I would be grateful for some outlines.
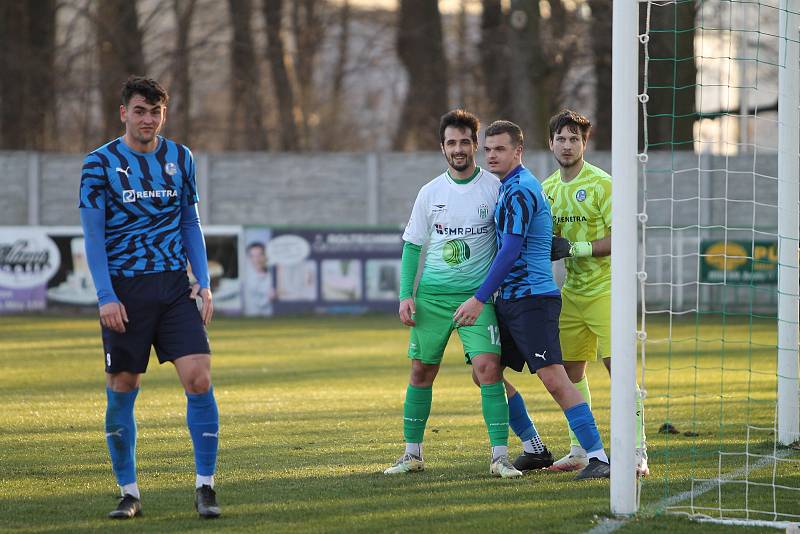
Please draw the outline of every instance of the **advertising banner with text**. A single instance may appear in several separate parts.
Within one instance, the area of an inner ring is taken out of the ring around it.
[[[30,311],[61,311],[68,312],[77,308],[93,309],[97,306],[96,292],[85,255],[82,231],[80,227],[0,227],[0,313],[20,313]],[[241,314],[242,304],[239,275],[239,227],[211,227],[204,227],[215,310],[224,314]],[[189,277],[193,279],[189,268]]]
[[[222,227],[204,226],[215,309],[218,313],[230,315],[263,316],[312,313],[363,313],[373,311],[397,312],[402,246],[401,231],[373,229],[351,230],[271,228],[267,227]],[[69,312],[79,309],[90,311],[97,306],[96,292],[85,256],[81,227],[0,227],[0,314],[38,311]]]
[[[246,227],[244,231],[244,310],[246,315],[255,316],[306,313],[363,313],[369,311],[396,311],[399,288],[400,262],[403,244],[400,230],[271,229],[264,227]]]
[[[778,247],[776,241],[770,240],[741,241],[737,240],[703,240],[701,244],[701,282],[725,282],[733,284],[777,284],[778,274]]]

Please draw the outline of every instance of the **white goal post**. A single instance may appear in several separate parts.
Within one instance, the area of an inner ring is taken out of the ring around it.
[[[648,34],[640,35],[640,10],[674,4],[675,0],[613,0],[612,94],[612,155],[611,174],[614,180],[612,209],[613,231],[611,262],[611,351],[614,357],[611,375],[611,454],[610,508],[613,515],[630,516],[639,512],[640,482],[635,476],[634,453],[636,431],[635,424],[637,369],[641,346],[646,343],[646,330],[637,321],[644,307],[640,301],[648,275],[640,247],[648,217],[639,190],[640,170],[646,176],[648,156],[645,122],[645,147],[639,151],[639,120],[646,121],[648,56],[644,62],[644,85],[640,84],[640,56],[647,48]],[[772,86],[777,96],[777,142],[772,146],[777,154],[777,196],[769,207],[777,210],[777,228],[771,236],[777,241],[777,344],[775,436],[776,445],[788,446],[800,439],[798,336],[800,281],[798,265],[800,230],[800,0],[755,0],[747,2],[716,0],[720,3],[758,4],[779,12],[778,28],[769,37],[777,40],[777,83]],[[758,121],[757,113],[749,111],[747,87],[739,95],[739,113],[723,113],[739,119]],[[725,477],[719,473],[708,488],[722,488]],[[774,454],[766,459],[776,464],[787,454]],[[791,521],[797,521],[800,515],[776,513],[775,519],[788,515]],[[697,281],[698,292],[715,289]],[[698,202],[715,200],[698,193]],[[720,521],[724,522],[724,507],[719,504]],[[701,256],[699,238],[694,256]],[[698,163],[698,178],[706,170]],[[748,33],[746,29],[736,28],[733,32]],[[698,97],[697,112],[703,111]],[[746,487],[758,485],[745,480]],[[732,63],[741,58],[727,57]],[[797,492],[799,488],[781,488]],[[734,511],[750,514],[747,509]]]

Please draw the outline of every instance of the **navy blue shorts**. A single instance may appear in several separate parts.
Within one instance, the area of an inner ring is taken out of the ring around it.
[[[563,364],[559,336],[559,318],[561,307],[561,296],[529,296],[514,300],[497,299],[495,305],[501,341],[501,364],[521,373],[526,362],[531,373],[535,373],[540,368],[555,364]]]
[[[210,354],[208,337],[195,301],[190,299],[191,287],[185,271],[172,271],[129,277],[114,277],[112,282],[115,293],[125,307],[129,321],[125,324],[126,333],[118,333],[102,326],[102,333],[106,373],[122,372],[145,373],[148,364],[151,346],[155,347],[159,363],[171,361],[190,354]]]

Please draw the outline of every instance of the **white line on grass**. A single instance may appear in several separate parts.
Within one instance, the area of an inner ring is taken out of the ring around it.
[[[699,484],[696,488],[661,500],[653,504],[644,507],[637,516],[633,516],[629,518],[612,518],[606,519],[585,533],[587,534],[609,534],[619,529],[632,519],[637,518],[650,518],[667,508],[687,499],[693,496],[699,496],[719,486],[718,480],[727,480],[738,477],[748,472],[765,466],[776,459],[787,457],[792,451],[787,449],[779,451],[773,456],[762,458],[754,464],[737,469],[716,479]]]

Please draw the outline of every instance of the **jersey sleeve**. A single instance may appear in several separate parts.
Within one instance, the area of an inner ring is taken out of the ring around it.
[[[517,186],[509,189],[503,200],[503,208],[504,216],[501,222],[500,233],[505,234],[520,235],[524,236],[537,208],[537,204],[536,197],[528,190],[522,187]]]
[[[611,200],[611,191],[612,185],[611,180],[601,180],[597,186],[597,193],[596,197],[598,205],[597,207],[602,218],[606,229],[611,228],[612,207]]]
[[[79,208],[105,209],[106,199],[106,184],[107,180],[105,168],[99,157],[94,154],[88,154],[84,160],[81,172],[81,178],[79,190]]]
[[[190,205],[199,203],[199,196],[197,191],[196,176],[196,168],[192,153],[187,147],[181,146],[181,153],[185,159],[182,166],[184,170],[183,178],[181,205]]]
[[[551,209],[551,213],[555,214],[554,206],[555,200],[555,185],[552,177],[546,180],[542,184],[543,195],[546,199]],[[553,221],[552,230],[554,235],[561,236],[561,224],[556,216],[552,216]]]
[[[404,241],[417,245],[424,245],[428,240],[430,236],[430,221],[428,217],[429,211],[426,198],[425,190],[421,190],[418,194],[414,204],[410,218],[406,226],[403,236]]]

